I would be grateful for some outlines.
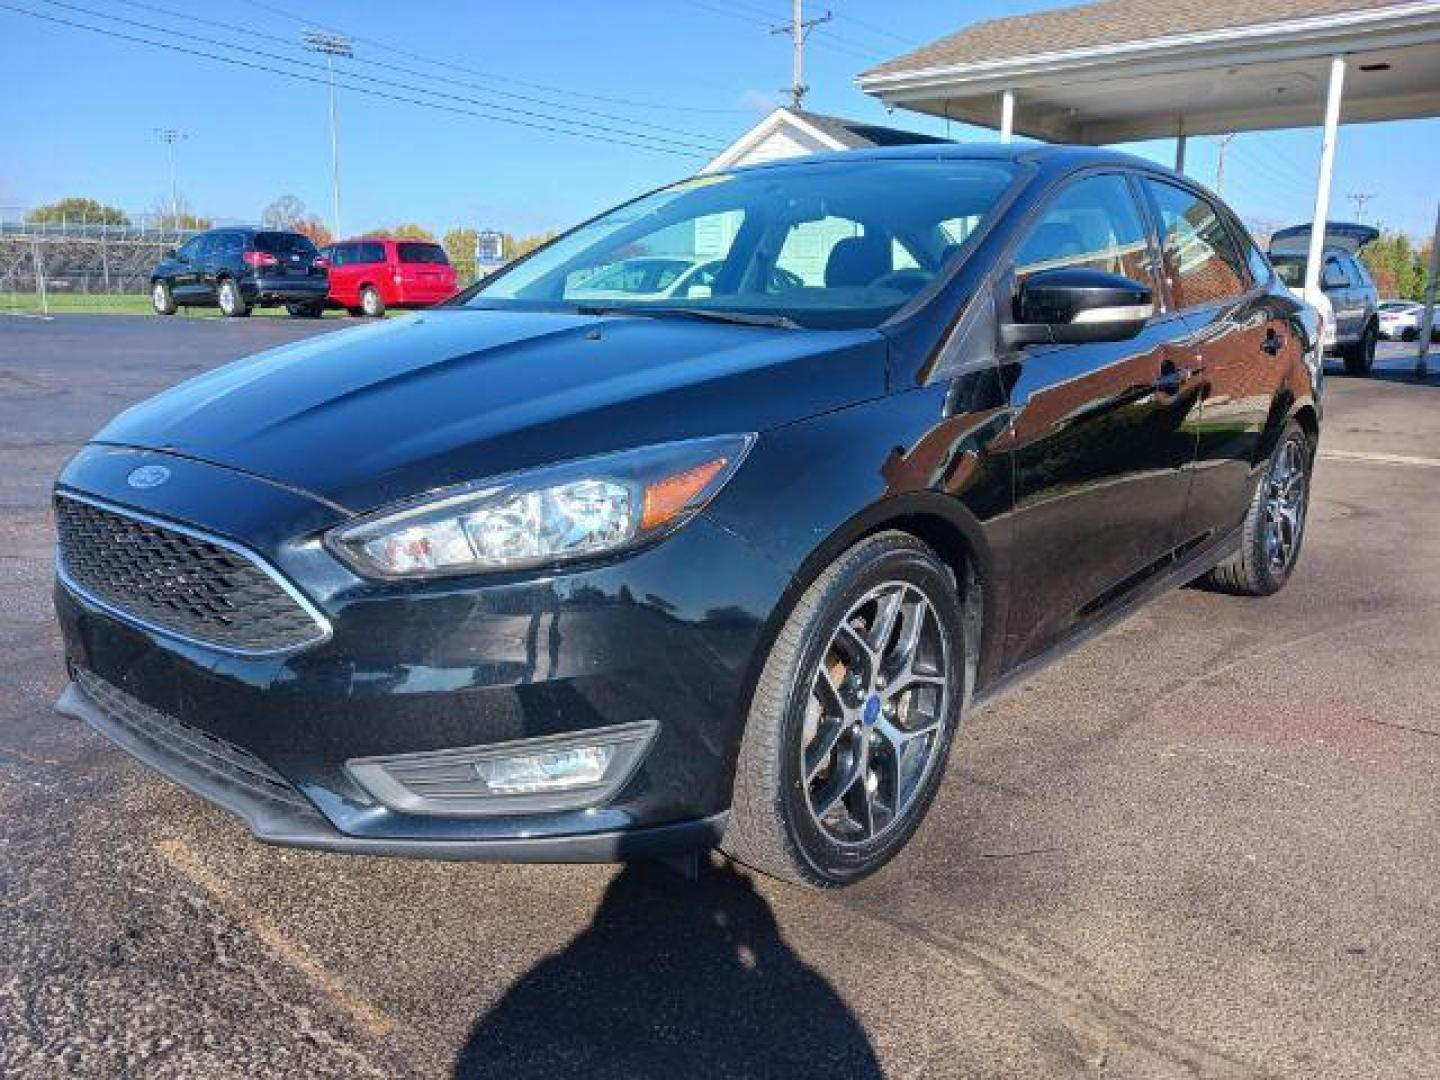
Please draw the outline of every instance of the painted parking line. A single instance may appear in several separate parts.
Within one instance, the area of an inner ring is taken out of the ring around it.
[[[1329,450],[1322,450],[1319,455],[1321,459],[1433,468],[1440,468],[1440,458],[1434,458],[1376,452]]]
[[[176,838],[155,843],[152,848],[175,869],[206,892],[232,916],[258,937],[263,944],[282,961],[301,974],[355,1021],[370,1037],[378,1039],[391,1033],[395,1027],[394,1020],[327,970],[306,951],[286,937],[276,926],[239,896],[220,878],[201,863],[185,844]]]

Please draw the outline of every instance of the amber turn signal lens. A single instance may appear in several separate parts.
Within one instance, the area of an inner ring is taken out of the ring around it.
[[[684,511],[726,467],[729,459],[721,457],[707,462],[649,485],[645,489],[641,524],[642,530],[650,530],[667,523]]]

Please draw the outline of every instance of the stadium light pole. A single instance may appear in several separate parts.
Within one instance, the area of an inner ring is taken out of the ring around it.
[[[172,228],[178,227],[179,214],[178,207],[178,190],[176,174],[174,147],[177,142],[182,141],[188,137],[186,132],[173,128],[155,128],[154,133],[162,142],[166,143],[170,177]]]
[[[337,239],[342,235],[340,221],[340,188],[338,154],[338,136],[335,81],[333,61],[337,57],[351,58],[354,54],[352,41],[341,35],[314,30],[306,30],[300,35],[304,49],[325,55],[329,87],[329,110],[332,156],[332,199],[333,203],[332,230]]]

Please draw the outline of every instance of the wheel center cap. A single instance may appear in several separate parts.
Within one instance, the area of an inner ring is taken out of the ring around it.
[[[866,701],[863,707],[863,721],[866,727],[873,727],[879,718],[881,707],[881,699],[876,695],[872,694]]]

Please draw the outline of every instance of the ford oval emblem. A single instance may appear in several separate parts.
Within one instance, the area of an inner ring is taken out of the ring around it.
[[[160,465],[146,465],[135,469],[127,476],[127,482],[132,488],[141,489],[147,489],[156,487],[166,482],[171,474],[169,469]]]

